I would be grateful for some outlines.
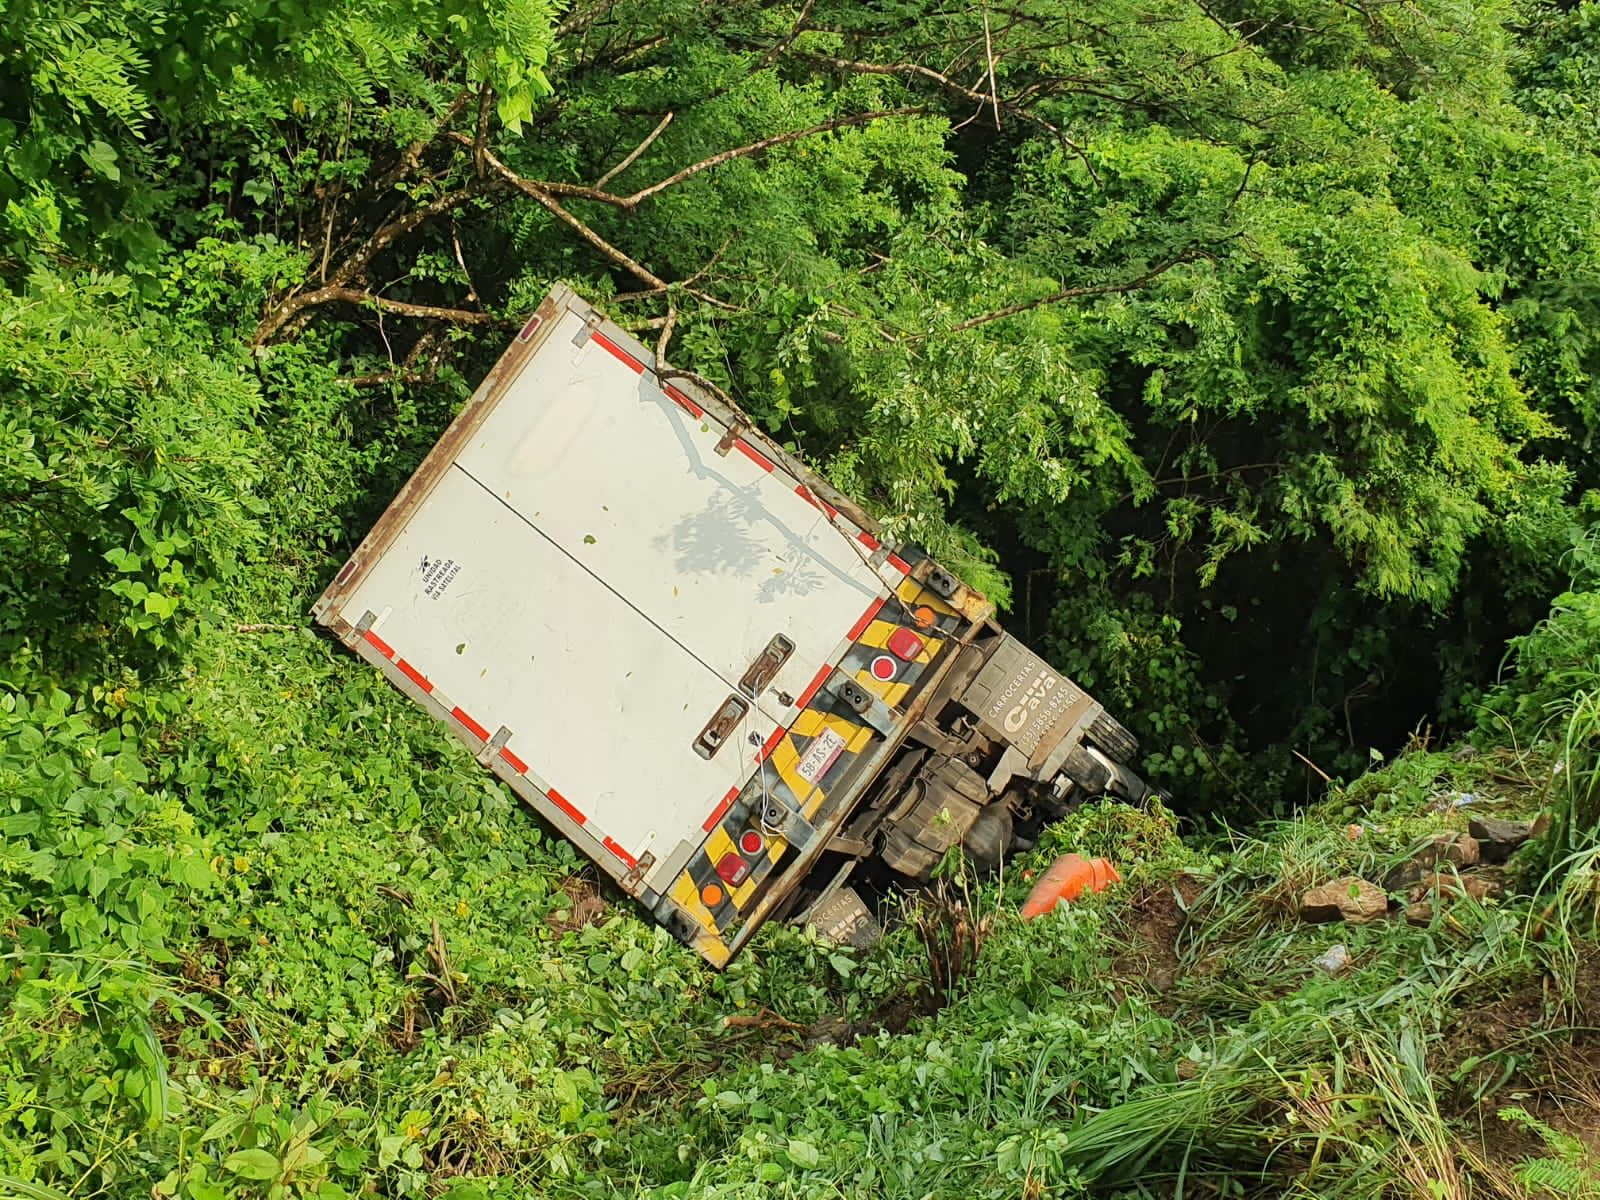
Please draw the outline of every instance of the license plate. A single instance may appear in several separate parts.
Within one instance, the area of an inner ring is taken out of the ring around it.
[[[796,771],[803,778],[813,784],[823,777],[841,754],[846,744],[846,739],[834,730],[825,729],[814,738],[797,764]]]

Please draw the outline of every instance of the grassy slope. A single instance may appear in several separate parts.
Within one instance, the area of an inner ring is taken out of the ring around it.
[[[773,928],[729,972],[717,976],[619,900],[596,904],[586,868],[372,671],[294,624],[294,599],[281,603],[283,629],[214,628],[161,687],[0,709],[0,767],[8,784],[47,798],[44,829],[60,843],[48,862],[5,843],[7,1012],[0,1039],[0,1174],[78,1195],[267,1196],[561,1194],[992,1196],[1099,1194],[1421,1195],[1518,1194],[1518,1163],[1542,1155],[1546,1173],[1574,1168],[1580,1149],[1548,1150],[1532,1119],[1557,1139],[1599,1089],[1597,1052],[1591,874],[1574,870],[1558,894],[1447,906],[1430,925],[1304,926],[1291,911],[1302,888],[1351,872],[1378,879],[1420,835],[1466,822],[1436,798],[1471,791],[1476,812],[1523,813],[1562,799],[1573,773],[1553,774],[1559,742],[1528,751],[1488,743],[1473,757],[1416,750],[1289,823],[1244,835],[1178,840],[1166,815],[1097,807],[1060,826],[1006,878],[968,891],[951,882],[940,903],[864,958]],[[1011,916],[1037,867],[1065,848],[1114,856],[1128,880],[1109,895],[1025,927]],[[976,932],[986,941],[975,969],[935,1013],[930,983],[942,938]],[[1332,979],[1311,965],[1336,940],[1349,946],[1352,968]]]

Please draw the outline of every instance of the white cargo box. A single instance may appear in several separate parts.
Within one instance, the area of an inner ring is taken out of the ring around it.
[[[317,604],[316,616],[454,729],[502,777],[636,896],[666,894],[683,866],[895,588],[906,586],[907,565],[861,528],[867,521],[812,476],[698,392],[659,382],[650,353],[564,288],[549,297]],[[810,777],[826,772],[854,731],[844,726],[807,741]],[[746,687],[753,665],[773,645],[788,648],[779,668],[760,687]],[[708,722],[740,695],[744,711],[705,745]]]

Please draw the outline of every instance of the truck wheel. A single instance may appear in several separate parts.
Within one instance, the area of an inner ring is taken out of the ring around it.
[[[1110,715],[1102,711],[1093,718],[1088,729],[1088,737],[1112,758],[1122,763],[1130,763],[1135,759],[1138,749],[1137,741],[1130,732]]]

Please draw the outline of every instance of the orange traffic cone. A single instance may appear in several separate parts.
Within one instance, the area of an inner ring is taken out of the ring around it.
[[[1075,900],[1085,891],[1100,892],[1122,877],[1107,858],[1085,859],[1076,853],[1068,853],[1055,860],[1035,885],[1020,909],[1023,920],[1032,920],[1051,911],[1060,903]]]

